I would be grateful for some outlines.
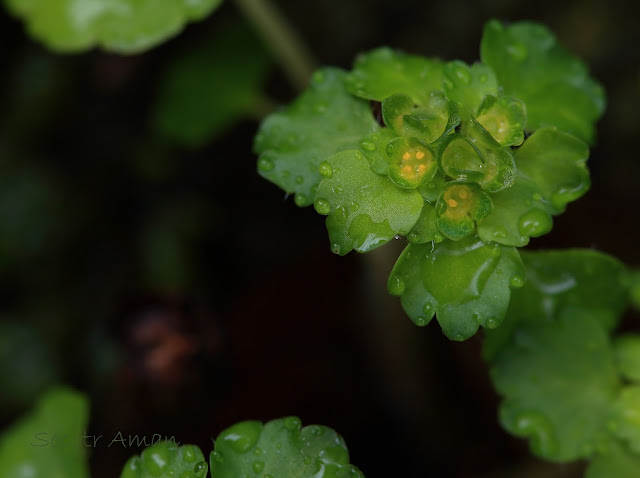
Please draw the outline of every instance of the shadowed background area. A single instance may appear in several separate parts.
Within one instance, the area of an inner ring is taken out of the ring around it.
[[[260,118],[298,94],[230,1],[206,20],[189,26],[178,37],[146,53],[127,57],[95,51],[76,55],[56,55],[28,38],[19,22],[0,10],[0,317],[0,425],[12,424],[50,384],[64,383],[90,393],[92,407],[89,433],[106,437],[89,451],[93,478],[117,477],[125,460],[140,447],[106,446],[116,434],[175,436],[178,441],[211,450],[211,438],[236,421],[298,415],[304,424],[322,423],[344,435],[354,462],[369,478],[391,476],[465,478],[478,477],[580,477],[582,465],[552,466],[532,458],[524,442],[508,436],[497,424],[497,399],[480,356],[481,334],[465,343],[449,343],[435,322],[423,329],[414,326],[386,290],[386,279],[405,239],[363,256],[331,254],[322,218],[312,208],[300,209],[275,186],[257,176],[251,142]],[[638,222],[636,139],[640,130],[640,31],[630,1],[522,2],[507,0],[420,2],[405,0],[309,1],[279,0],[276,5],[299,32],[320,64],[349,68],[357,53],[383,44],[425,56],[476,61],[484,22],[491,18],[513,21],[529,18],[547,24],[569,50],[584,60],[608,93],[608,104],[590,160],[592,190],[557,219],[552,233],[532,241],[530,248],[585,247],[611,253],[630,265],[640,265],[640,251],[633,240]],[[623,327],[638,329],[630,315]]]

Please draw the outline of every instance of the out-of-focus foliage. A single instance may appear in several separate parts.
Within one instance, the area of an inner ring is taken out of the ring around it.
[[[218,7],[222,0],[51,0],[4,0],[6,7],[16,15],[25,21],[27,31],[34,37],[54,50],[62,52],[78,52],[97,46],[119,53],[138,53],[156,45],[180,32],[187,22],[203,19]]]

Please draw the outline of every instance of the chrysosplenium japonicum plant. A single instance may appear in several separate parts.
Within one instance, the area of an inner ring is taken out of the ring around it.
[[[367,252],[398,236],[406,236],[409,242],[389,277],[389,293],[400,296],[403,308],[416,325],[426,325],[435,315],[447,337],[456,340],[468,339],[481,326],[493,329],[501,324],[508,306],[512,288],[522,287],[525,276],[518,248],[552,229],[552,217],[563,212],[568,203],[582,196],[591,184],[585,163],[594,134],[594,123],[604,110],[604,93],[580,61],[570,55],[546,28],[526,21],[506,27],[494,20],[486,25],[481,45],[481,61],[470,66],[457,60],[447,63],[381,48],[359,56],[351,73],[330,67],[315,72],[310,87],[285,110],[271,115],[263,122],[255,142],[260,174],[295,196],[297,206],[314,205],[317,212],[325,216],[332,251],[342,256],[353,250]]]

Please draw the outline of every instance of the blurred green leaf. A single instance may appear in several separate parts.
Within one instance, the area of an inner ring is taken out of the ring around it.
[[[625,334],[616,338],[614,342],[614,352],[620,373],[628,380],[638,383],[640,380],[640,335],[636,334]]]
[[[626,269],[618,260],[606,254],[591,250],[574,249],[551,251],[528,251],[524,250],[520,252],[526,273],[526,282],[524,287],[514,292],[510,303],[508,317],[498,330],[487,332],[483,353],[488,361],[507,343],[511,341],[511,336],[521,323],[553,322],[567,307],[583,307],[594,311],[596,318],[601,321],[600,325],[608,332],[614,329],[628,302],[628,292],[625,286]]]
[[[25,21],[28,33],[54,50],[62,52],[79,52],[97,46],[119,53],[137,53],[153,47],[180,32],[186,23],[203,19],[220,5],[222,0],[3,0],[8,9]]]
[[[325,177],[318,188],[315,208],[320,214],[328,215],[326,223],[333,252],[344,255],[354,249],[360,252],[367,252],[387,242],[397,234],[404,235],[412,228],[419,218],[424,201],[418,191],[397,188],[389,179],[375,173],[363,155],[358,151],[344,151],[329,158],[322,164]]]
[[[528,243],[530,237],[537,237],[550,231],[552,224],[552,216],[562,213],[568,203],[582,196],[590,186],[589,172],[585,164],[589,154],[588,146],[580,140],[569,134],[560,131],[552,127],[538,129],[515,151],[515,159],[518,175],[512,187],[493,194],[494,212],[478,224],[478,234],[485,241],[496,241],[506,245],[523,246]]]
[[[213,39],[187,51],[170,63],[161,78],[153,119],[154,126],[163,134],[178,142],[191,147],[200,147],[217,137],[236,121],[252,113],[258,113],[265,101],[262,91],[263,84],[270,65],[269,57],[262,44],[250,29],[241,25],[219,30]]]
[[[438,60],[428,59],[383,47],[359,55],[356,60],[353,69],[346,77],[347,88],[350,93],[363,99],[379,101],[398,93],[407,95],[420,106],[429,103],[430,92],[442,89],[442,63]]]
[[[490,67],[481,63],[476,63],[470,66],[461,61],[453,61],[446,64],[443,71],[444,73],[443,89],[446,97],[450,100],[455,101],[459,107],[463,121],[475,115],[485,96],[497,94],[498,87],[494,73]]]
[[[608,428],[611,434],[627,444],[633,453],[640,454],[640,386],[636,385],[623,388],[620,395],[613,405],[609,415]]]
[[[497,390],[505,398],[499,410],[501,424],[512,434],[531,439],[530,446],[534,454],[551,461],[566,462],[589,456],[606,437],[606,424],[608,413],[620,387],[607,332],[601,325],[606,321],[601,310],[584,308],[568,307],[550,321],[541,314],[536,322],[522,322],[514,329],[509,341],[490,361],[492,379]]]
[[[332,478],[364,478],[362,472],[349,463],[349,453],[342,437],[328,427],[314,425],[301,428],[301,421],[295,417],[288,417],[263,424],[256,421],[247,421],[236,424],[222,432],[215,440],[215,448],[210,457],[212,478],[234,478],[247,476],[311,478],[315,477]]]
[[[403,309],[417,325],[425,325],[436,315],[446,337],[455,340],[464,340],[474,335],[480,325],[490,328],[498,327],[504,318],[510,299],[510,288],[522,286],[524,272],[517,250],[497,244],[485,244],[474,236],[458,241],[445,241],[440,243],[410,244],[401,255],[391,273],[388,285],[389,293],[400,296]]]
[[[604,111],[605,99],[602,87],[588,75],[588,71],[582,62],[571,55],[564,47],[557,43],[554,35],[544,26],[531,22],[518,22],[506,27],[494,19],[486,24],[481,44],[481,59],[495,71],[498,82],[504,94],[516,96],[525,102],[527,110],[527,123],[525,129],[529,132],[551,125],[577,136],[590,144],[594,138],[594,123]]]
[[[326,68],[317,71],[313,76],[311,86],[283,111],[272,114],[264,120],[255,139],[255,151],[259,154],[258,169],[261,175],[289,193],[296,193],[295,201],[298,206],[307,206],[313,203],[317,188],[323,176],[317,170],[322,161],[338,152],[351,149],[357,149],[360,141],[363,137],[379,128],[373,117],[368,102],[354,97],[347,93],[343,84],[345,75],[344,71],[334,68]]]
[[[208,470],[208,465],[201,450],[196,445],[188,445],[178,446],[174,441],[162,441],[144,449],[140,456],[133,456],[128,460],[123,469],[119,478],[206,478]]]
[[[632,453],[625,447],[616,441],[610,440],[603,449],[599,451],[591,461],[586,471],[585,478],[637,478],[640,470],[640,456]]]
[[[16,423],[0,437],[0,477],[7,478],[89,478],[89,473],[85,445],[83,441],[87,424],[89,409],[88,402],[82,394],[63,388],[57,388],[49,391],[41,398],[33,411]]]

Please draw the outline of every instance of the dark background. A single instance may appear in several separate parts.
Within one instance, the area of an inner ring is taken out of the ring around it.
[[[397,300],[386,294],[386,278],[405,239],[363,256],[354,253],[342,258],[331,254],[322,218],[310,208],[298,209],[278,188],[257,176],[251,147],[258,121],[242,118],[200,148],[183,148],[152,127],[162,73],[189,49],[198,47],[211,32],[243,21],[233,3],[227,2],[209,20],[188,26],[181,35],[144,54],[126,57],[95,51],[77,55],[56,55],[26,37],[21,24],[0,11],[0,421],[7,425],[31,406],[38,394],[54,382],[67,384],[87,392],[93,401],[89,433],[105,436],[160,433],[211,451],[211,438],[236,421],[298,415],[304,424],[319,423],[333,427],[346,438],[353,460],[368,477],[581,477],[581,465],[549,466],[532,458],[525,443],[509,436],[497,425],[497,399],[480,356],[481,334],[465,343],[449,343],[435,322],[419,330],[403,313]],[[632,266],[640,263],[636,237],[639,213],[637,139],[640,129],[640,31],[632,1],[528,2],[501,0],[430,2],[398,1],[281,0],[277,3],[285,17],[293,23],[320,63],[348,68],[357,53],[383,44],[426,56],[475,61],[484,21],[532,19],[547,24],[570,50],[583,59],[608,93],[608,104],[590,160],[592,191],[557,218],[552,233],[531,243],[530,247],[588,247],[613,254]],[[126,458],[140,449],[108,448],[105,441],[90,451],[93,478],[117,477]],[[297,93],[274,63],[263,88],[274,103],[288,103]]]

